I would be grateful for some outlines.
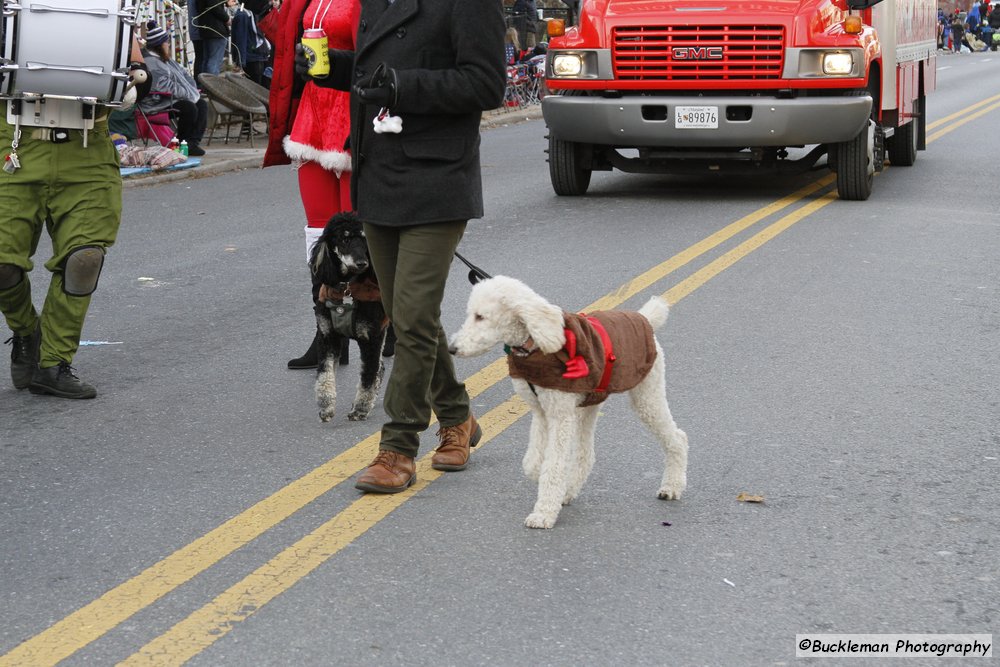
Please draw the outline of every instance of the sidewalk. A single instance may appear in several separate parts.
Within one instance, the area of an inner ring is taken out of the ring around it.
[[[192,178],[205,178],[236,170],[260,168],[267,140],[267,136],[257,136],[254,140],[254,147],[245,139],[237,143],[232,138],[227,146],[218,133],[211,144],[202,144],[207,153],[201,157],[201,165],[187,169],[152,172],[125,177],[123,181],[125,187],[146,186],[167,182]],[[493,111],[484,113],[481,128],[483,130],[533,119],[541,118],[541,107],[537,104],[523,109],[508,111]]]

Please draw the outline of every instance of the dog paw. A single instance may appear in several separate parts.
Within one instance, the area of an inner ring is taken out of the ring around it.
[[[325,423],[331,421],[335,415],[335,410],[331,408],[321,408],[319,411],[319,417],[321,421]]]
[[[362,421],[367,420],[369,415],[369,411],[361,409],[353,409],[347,416],[348,420],[353,421]]]
[[[680,498],[683,491],[683,486],[664,485],[658,492],[658,498],[665,500],[675,500]]]
[[[526,527],[536,529],[548,529],[553,527],[556,521],[556,517],[536,512],[534,512],[525,519],[524,524]]]

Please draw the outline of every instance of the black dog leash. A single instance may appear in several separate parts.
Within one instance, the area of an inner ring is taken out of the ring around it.
[[[474,265],[459,253],[457,251],[453,254],[458,258],[470,269],[468,276],[469,281],[474,285],[480,281],[491,278],[491,276],[480,268]]]

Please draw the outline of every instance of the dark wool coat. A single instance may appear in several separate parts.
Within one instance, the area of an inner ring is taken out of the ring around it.
[[[372,122],[380,108],[364,104],[352,93],[351,142],[353,163],[352,200],[359,217],[367,223],[394,227],[483,217],[483,205],[479,149],[481,112],[500,106],[506,83],[503,9],[500,0],[394,0],[363,0],[355,52],[331,52],[333,75],[339,88],[348,90],[349,84],[366,83],[381,62],[398,73],[398,104],[390,111],[403,119],[401,134],[375,134]]]
[[[193,23],[199,30],[201,40],[216,39],[227,39],[230,35],[229,22],[230,18],[226,6],[226,0],[197,0],[196,4],[199,14],[193,19]]]
[[[615,357],[610,382],[605,393],[594,392],[603,376],[605,365],[605,347],[597,330],[582,315],[564,313],[564,326],[575,334],[577,341],[577,354],[585,359],[589,372],[585,377],[573,379],[562,378],[569,357],[565,349],[553,354],[544,354],[536,349],[526,356],[508,354],[508,369],[511,377],[525,380],[533,385],[575,393],[587,393],[581,407],[602,403],[609,394],[627,391],[633,388],[646,377],[655,362],[657,354],[653,331],[649,321],[638,312],[598,311],[588,315],[596,318],[606,329],[612,344],[612,352]]]

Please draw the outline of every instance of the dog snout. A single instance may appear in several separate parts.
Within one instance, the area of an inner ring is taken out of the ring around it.
[[[449,344],[448,348],[448,352],[453,356],[457,355],[458,351],[458,349],[456,345],[452,343],[453,344]]]

